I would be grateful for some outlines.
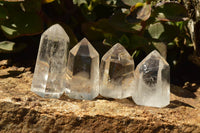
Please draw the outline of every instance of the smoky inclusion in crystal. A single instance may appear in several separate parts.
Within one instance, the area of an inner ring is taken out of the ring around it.
[[[67,58],[67,53],[69,42],[69,38],[65,31],[64,30],[59,24],[55,24],[49,28],[43,33],[41,37],[39,49],[33,78],[31,89],[31,91],[32,91],[39,95],[43,97],[52,98],[59,98],[62,93],[63,93],[65,80],[64,79],[64,73],[66,68]]]
[[[134,100],[136,104],[141,105],[157,107],[163,107],[169,104],[170,100],[170,69],[169,65],[161,55],[155,50],[149,54],[137,67],[135,71],[136,88],[134,90],[132,94]]]
[[[133,87],[134,89],[134,63],[133,59],[126,50],[121,44],[117,43],[103,56],[101,61],[100,68],[100,94],[105,97],[107,97],[119,99],[125,98],[131,96]]]
[[[84,38],[73,48],[70,50],[68,60],[66,74],[66,93],[70,98],[77,99],[82,99],[91,100],[95,98],[99,93],[99,55],[98,53],[86,38]]]

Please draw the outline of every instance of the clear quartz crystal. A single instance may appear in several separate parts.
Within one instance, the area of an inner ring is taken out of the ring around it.
[[[52,98],[58,98],[62,95],[64,88],[64,74],[66,67],[68,44],[69,46],[69,38],[68,36],[64,30],[59,24],[55,24],[49,28],[43,33],[41,37],[39,49],[33,78],[31,89],[31,91],[32,91],[39,95],[43,97]]]
[[[141,105],[157,107],[163,107],[169,104],[170,102],[170,69],[169,65],[161,55],[155,50],[149,54],[137,67],[135,71],[136,87],[132,94],[133,96],[133,100],[134,100],[136,104]]]
[[[119,99],[125,98],[131,96],[133,87],[134,89],[134,63],[133,59],[126,50],[121,44],[117,43],[103,56],[101,61],[100,68],[100,94],[105,97],[107,97]]]
[[[70,50],[68,60],[66,74],[66,93],[70,98],[77,99],[82,99],[91,100],[98,96],[99,92],[99,56],[98,52],[97,52],[86,38],[84,38],[73,48]]]

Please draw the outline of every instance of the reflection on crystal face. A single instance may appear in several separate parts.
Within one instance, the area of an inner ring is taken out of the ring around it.
[[[145,83],[150,86],[152,87],[156,85],[157,81],[158,66],[157,68],[158,65],[159,67],[159,60],[153,60],[156,59],[155,55],[154,57],[153,55],[151,58],[144,63],[141,67],[139,71],[141,72],[139,73],[143,73],[143,78]]]
[[[126,50],[121,44],[118,43],[112,47],[103,57],[101,61],[100,70],[100,94],[105,97],[115,98],[119,98],[120,99],[125,98],[131,96],[132,88],[134,88],[134,62],[132,58]]]
[[[78,99],[86,99],[90,100],[95,98],[98,95],[99,91],[99,55],[97,52],[89,42],[88,40],[84,38],[72,49],[70,50],[68,60],[66,74],[66,91],[67,95],[71,98]]]
[[[170,100],[170,74],[170,69],[169,65],[161,55],[155,50],[149,54],[137,67],[135,71],[136,87],[136,88],[133,92],[133,100],[134,100],[136,104],[141,105],[157,107],[163,107],[169,104]]]
[[[64,88],[63,84],[64,80],[64,74],[66,66],[67,52],[68,47],[69,43],[69,38],[62,27],[60,25],[56,24],[47,29],[44,33],[43,33],[41,37],[37,60],[33,78],[31,90],[32,91],[39,95],[43,97],[50,97],[59,98],[62,93]]]

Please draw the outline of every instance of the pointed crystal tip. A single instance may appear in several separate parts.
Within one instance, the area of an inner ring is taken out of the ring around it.
[[[163,58],[160,53],[156,50],[154,50],[148,54],[147,57],[150,56],[162,57]]]
[[[112,49],[112,53],[119,53],[123,51],[125,52],[123,53],[128,53],[128,51],[124,48],[125,47],[120,44],[121,43],[116,43],[111,49]]]
[[[83,38],[80,42],[81,45],[87,45],[91,43],[86,39],[88,38]]]
[[[150,54],[159,55],[160,57],[160,53],[156,50],[153,50]]]
[[[76,55],[77,54],[83,56],[91,56],[92,57],[99,56],[98,52],[96,50],[89,41],[85,38],[83,38],[75,47],[70,50],[70,52],[75,54]]]
[[[86,46],[87,44],[87,47],[92,47],[93,48],[92,44],[85,38],[84,38],[76,45],[82,46],[80,45],[84,46],[82,45]]]
[[[113,47],[113,48],[116,47],[120,48],[124,48],[120,43],[116,43]]]
[[[53,25],[46,30],[43,34],[47,35],[58,36],[65,36],[68,41],[69,39],[69,38],[67,34],[61,25],[57,24],[55,24]]]
[[[150,54],[149,52],[149,55],[147,55],[146,59],[149,58],[154,58],[161,59],[164,63],[165,61],[165,65],[166,63],[168,66],[168,64],[164,57],[162,56],[161,55],[157,50],[153,50]]]
[[[106,60],[110,58],[114,58],[115,60],[115,58],[120,59],[117,61],[120,61],[121,58],[126,58],[131,60],[132,62],[131,58],[132,58],[128,52],[120,43],[116,43],[102,58],[102,60]]]
[[[128,53],[127,50],[124,48],[124,46],[122,46],[120,43],[117,43],[111,49],[113,49],[113,51],[111,52],[116,53],[121,51],[121,52],[124,51],[125,53]],[[126,51],[126,52],[125,51]]]

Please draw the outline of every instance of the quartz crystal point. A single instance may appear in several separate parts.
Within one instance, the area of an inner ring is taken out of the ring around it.
[[[100,68],[100,94],[105,97],[107,97],[119,99],[125,98],[131,96],[132,93],[131,93],[134,87],[134,62],[132,58],[126,50],[121,44],[117,43],[103,56],[101,61]]]
[[[31,90],[32,91],[39,95],[43,97],[52,98],[59,98],[62,94],[64,90],[64,85],[65,77],[64,73],[66,69],[67,57],[67,51],[69,43],[69,38],[65,31],[64,30],[59,24],[55,24],[49,28],[43,33],[41,37],[39,49],[34,74],[32,83]]]
[[[99,56],[98,52],[97,52],[86,38],[84,38],[73,48],[70,50],[68,60],[66,74],[66,93],[70,98],[77,99],[82,99],[91,100],[95,98],[99,93]]]
[[[163,107],[169,104],[170,100],[170,69],[169,65],[161,55],[155,50],[149,54],[137,67],[135,71],[136,87],[132,94],[133,96],[133,100],[134,100],[136,104],[141,105],[157,107]]]

